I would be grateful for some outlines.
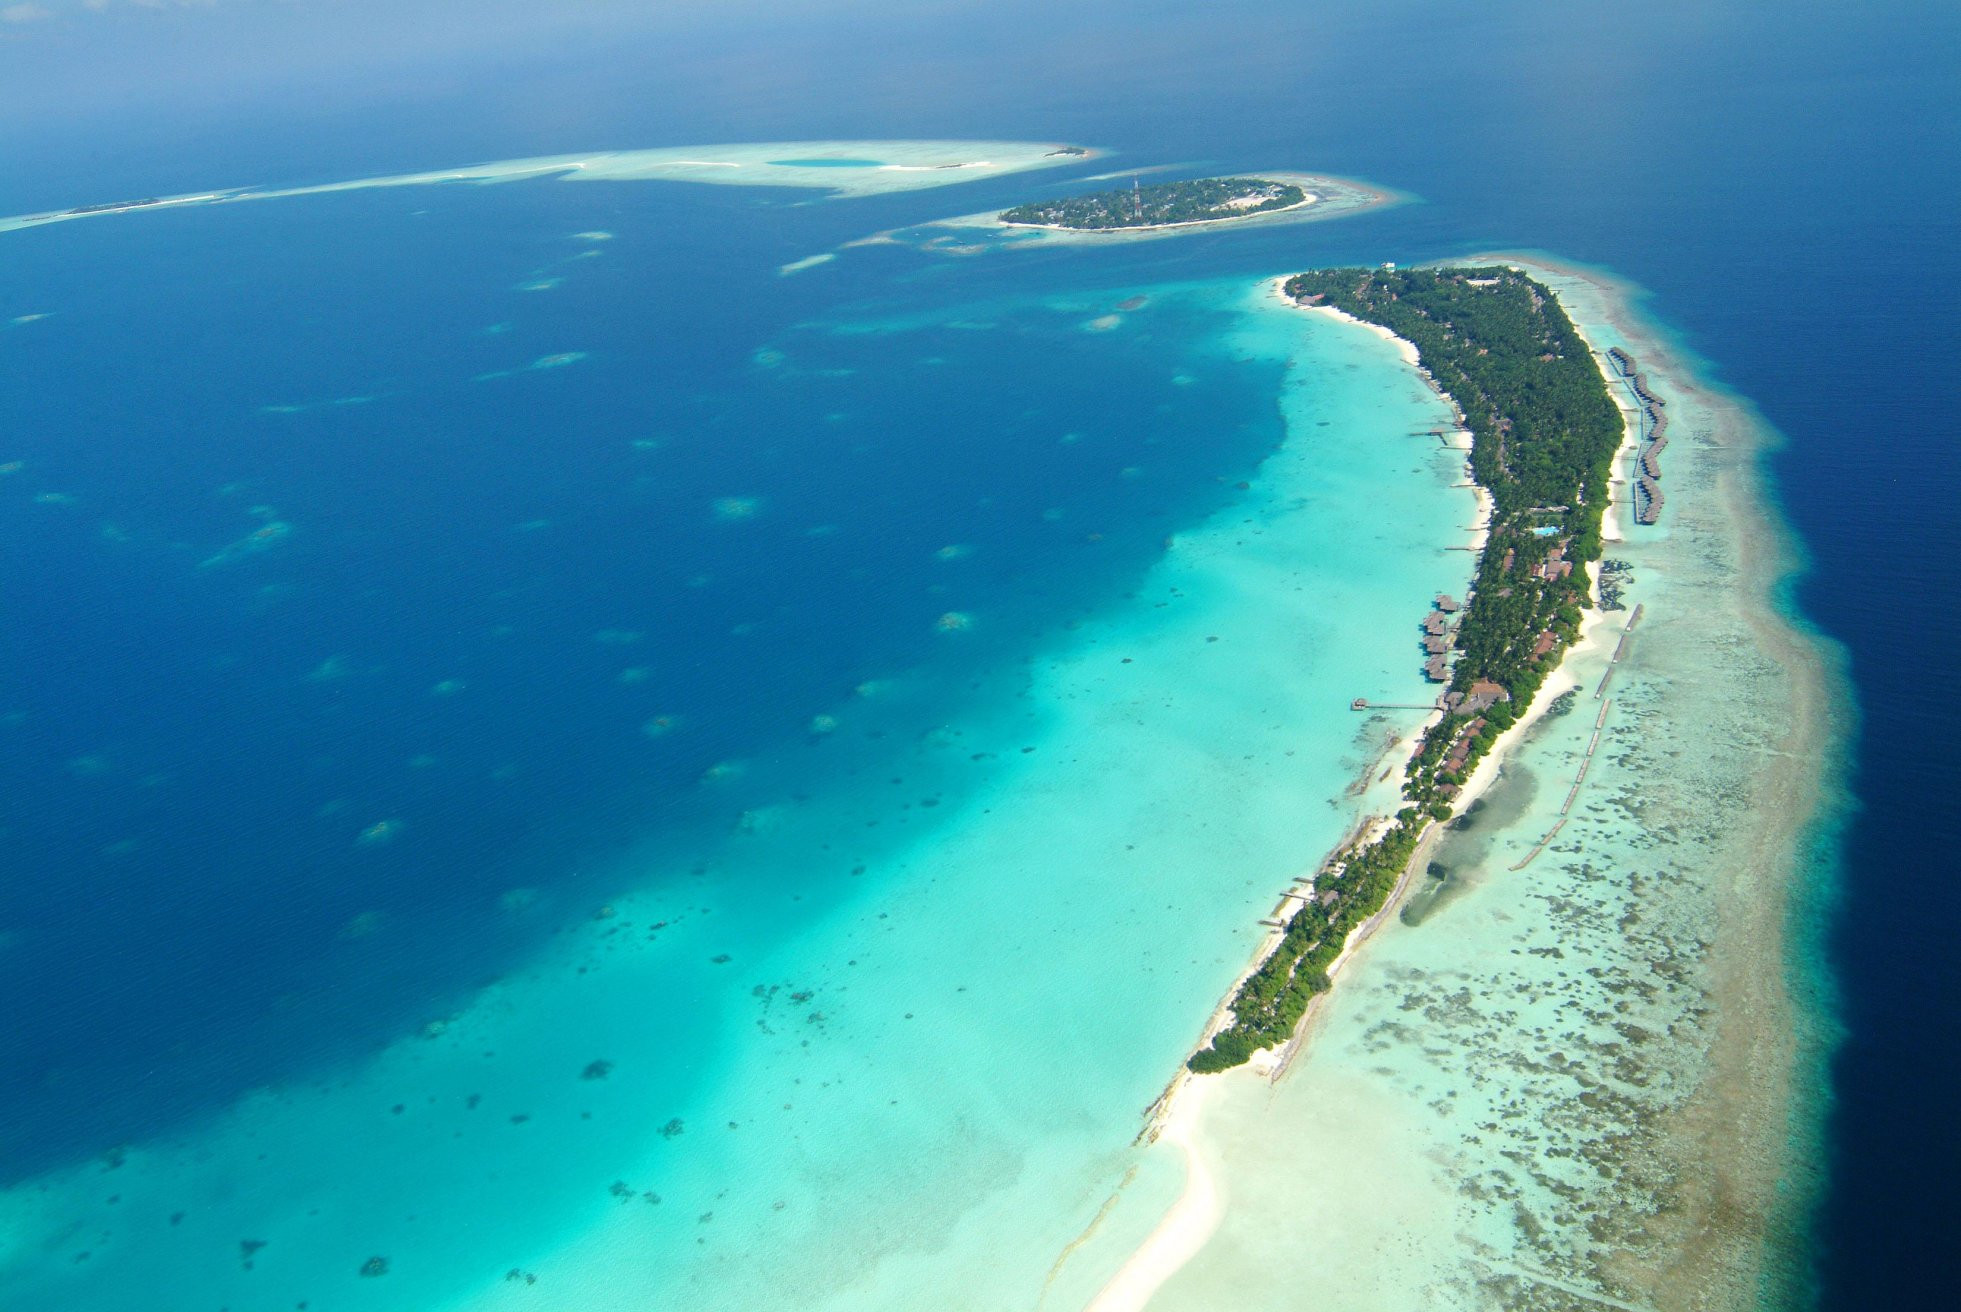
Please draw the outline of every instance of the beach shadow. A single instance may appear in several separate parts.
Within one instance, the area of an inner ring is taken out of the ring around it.
[[[1512,761],[1492,784],[1457,817],[1447,823],[1421,881],[1404,902],[1398,917],[1405,926],[1420,927],[1484,878],[1495,842],[1528,813],[1539,791],[1539,780],[1533,772]]]

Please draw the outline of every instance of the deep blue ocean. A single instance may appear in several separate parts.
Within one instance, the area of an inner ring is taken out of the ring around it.
[[[18,140],[0,180],[0,213],[218,185],[302,183],[581,148],[851,136],[1065,139],[1114,149],[1119,167],[1322,169],[1409,192],[1414,203],[1355,219],[1098,252],[1025,253],[1011,273],[876,247],[789,279],[776,266],[875,231],[1065,187],[1065,173],[824,205],[795,194],[648,184],[361,192],[80,223],[0,237],[0,314],[54,312],[0,339],[0,459],[25,466],[0,482],[0,830],[6,841],[0,940],[0,1174],[9,1180],[141,1138],[387,1041],[509,967],[553,927],[492,914],[513,886],[584,908],[608,859],[660,822],[679,834],[726,824],[743,799],[697,783],[715,762],[765,755],[865,679],[925,665],[957,700],[961,662],[1001,661],[1137,577],[1171,529],[1212,507],[1277,438],[1254,366],[1171,392],[1148,342],[1080,359],[1023,337],[946,341],[872,371],[821,329],[839,307],[1044,290],[1525,248],[1605,268],[1652,292],[1649,308],[1789,440],[1770,466],[1809,563],[1794,609],[1846,647],[1859,702],[1841,830],[1821,835],[1815,879],[1836,893],[1827,924],[1804,925],[1840,1014],[1818,1259],[1825,1307],[1936,1306],[1961,1154],[1945,1102],[1959,1067],[1960,905],[1944,840],[1957,822],[1948,624],[1961,599],[1946,551],[1960,530],[1952,304],[1961,293],[1961,12],[1928,4],[1852,10],[1677,4],[1582,13],[1562,5],[1302,7],[1256,2],[1198,16],[1170,6],[960,9],[906,18],[717,20],[463,63],[440,79],[331,82],[307,103],[153,116],[111,138],[89,123]],[[934,617],[955,609],[998,616],[957,647],[938,640]],[[1156,440],[1196,413],[1232,437],[1201,449]],[[1056,404],[1078,409],[1095,442],[1056,443]],[[939,548],[981,543],[949,596]],[[833,366],[834,405],[812,409],[809,372]],[[481,379],[558,353],[583,352],[566,367]],[[1043,425],[1029,425],[1018,385],[1044,391]]]

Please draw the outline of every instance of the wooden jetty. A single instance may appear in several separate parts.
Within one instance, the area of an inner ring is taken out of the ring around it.
[[[1624,628],[1594,694],[1597,699],[1603,697],[1607,686],[1619,663],[1625,655],[1633,632],[1638,625],[1644,613],[1644,603],[1637,603]]]
[[[1569,818],[1600,742],[1607,713],[1612,704],[1610,700],[1603,703],[1588,743],[1583,753],[1578,771],[1558,814],[1558,818],[1545,834],[1522,859],[1509,868],[1514,871],[1523,869],[1536,859],[1556,837]]]
[[[1576,801],[1602,737],[1606,720],[1613,703],[1604,694],[1617,666],[1626,654],[1632,633],[1643,616],[1644,604],[1637,604],[1622,632],[1594,695],[1601,703],[1593,729],[1572,784],[1559,812],[1559,819],[1522,859],[1509,868],[1513,871],[1523,869],[1538,857],[1553,840],[1565,823]]]

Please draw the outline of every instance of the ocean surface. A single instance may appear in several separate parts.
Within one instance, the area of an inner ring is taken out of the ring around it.
[[[1246,947],[1239,932],[1349,821],[1334,803],[1387,742],[1342,708],[1351,696],[1423,700],[1412,644],[1346,641],[1349,626],[1393,634],[1465,573],[1462,456],[1428,435],[1450,417],[1382,339],[1281,307],[1258,281],[1065,287],[1025,266],[966,283],[922,277],[907,250],[794,280],[726,246],[727,212],[695,195],[534,182],[435,194],[431,210],[379,191],[86,224],[29,233],[114,293],[106,304],[36,287],[55,348],[66,320],[107,326],[30,366],[131,407],[28,415],[16,506],[25,574],[16,662],[49,691],[19,708],[22,879],[10,966],[40,980],[87,960],[91,981],[15,1037],[40,1072],[13,1109],[22,1172],[53,1166],[8,1199],[25,1300],[115,1304],[161,1288],[182,1304],[359,1298],[435,1308],[480,1285],[732,1307],[892,1295],[922,1244],[1010,1251],[999,1306],[1043,1270]],[[157,248],[216,214],[230,259],[266,251],[264,268],[187,289]],[[209,368],[211,330],[247,288],[264,317],[233,330],[263,349]],[[126,338],[183,343],[136,376],[109,344]],[[117,459],[87,445],[137,428],[155,444]],[[1057,1098],[1053,1065],[1081,1071]]]
[[[1358,737],[1348,696],[1420,700],[1403,612],[1462,576],[1456,460],[1410,439],[1437,416],[1379,341],[1263,306],[1261,280],[1303,266],[1535,247],[1612,271],[1653,293],[1646,307],[1787,438],[1770,470],[1810,563],[1790,606],[1847,649],[1860,708],[1843,805],[1807,871],[1831,912],[1794,928],[1794,970],[1831,1057],[1825,1203],[1812,1247],[1823,1306],[1924,1304],[1946,1285],[1931,1260],[1954,1223],[1944,1089],[1955,1073],[1955,893],[1939,843],[1956,819],[1938,615],[1953,613],[1955,426],[1942,360],[1957,269],[1955,15],[1927,5],[1840,16],[1690,4],[1598,17],[1533,3],[1455,14],[1255,4],[1202,19],[1155,8],[900,18],[846,41],[794,22],[631,35],[375,109],[374,88],[339,86],[327,117],[153,123],[105,162],[80,124],[25,143],[0,181],[4,213],[225,185],[307,183],[587,147],[864,136],[1076,140],[1117,154],[1057,173],[860,200],[659,182],[364,191],[90,220],[0,238],[0,831],[0,980],[10,1011],[0,1055],[0,1307],[486,1306],[599,1270],[609,1297],[769,1306],[793,1289],[875,1307],[925,1272],[1000,1263],[1007,1307],[1094,1215],[1130,1132],[1249,949],[1273,891],[1341,835],[1345,785],[1388,745]],[[1197,173],[1319,168],[1409,193],[1412,203],[1338,221],[1118,246],[942,255],[845,241],[1062,190],[1069,176],[1167,166]]]

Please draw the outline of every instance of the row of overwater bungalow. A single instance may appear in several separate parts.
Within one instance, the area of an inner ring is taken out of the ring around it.
[[[1437,594],[1433,604],[1434,608],[1422,621],[1423,645],[1427,658],[1423,668],[1425,677],[1433,682],[1444,683],[1449,681],[1450,675],[1449,653],[1453,646],[1454,622],[1452,618],[1461,608],[1460,602],[1448,594]]]
[[[1635,517],[1638,524],[1648,525],[1656,524],[1665,499],[1658,482],[1662,476],[1660,457],[1667,444],[1667,417],[1664,401],[1652,391],[1632,356],[1620,347],[1612,347],[1606,352],[1616,371],[1627,381],[1641,405],[1641,448],[1639,454],[1640,473],[1635,482]]]

